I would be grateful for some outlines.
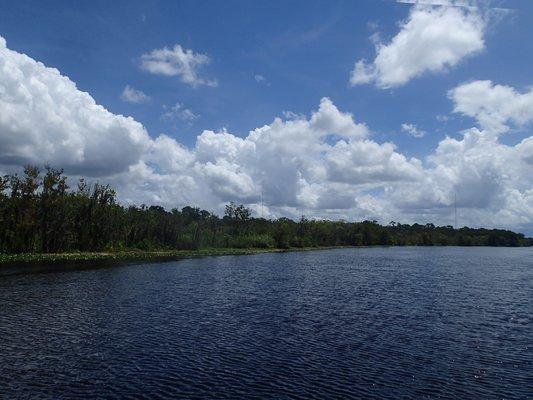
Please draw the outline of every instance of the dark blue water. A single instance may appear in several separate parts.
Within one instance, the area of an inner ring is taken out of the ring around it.
[[[152,264],[100,267],[0,268],[0,398],[123,398],[300,399],[370,398],[387,399],[425,398],[430,399],[525,399],[533,397],[532,315],[533,311],[533,249],[455,248],[369,248],[231,257],[217,257]]]

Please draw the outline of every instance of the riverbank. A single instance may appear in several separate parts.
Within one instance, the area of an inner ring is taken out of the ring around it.
[[[135,249],[122,251],[94,252],[48,253],[42,253],[0,254],[0,266],[11,264],[34,264],[73,263],[99,261],[115,261],[119,262],[142,261],[148,262],[169,261],[197,257],[241,255],[249,255],[265,253],[300,252],[306,251],[348,248],[385,247],[392,247],[390,246],[324,246],[320,247],[314,247],[268,248],[204,248],[196,250],[169,250],[147,251],[139,250]],[[488,247],[486,246],[466,246],[469,247]],[[429,246],[432,247],[442,247],[440,246]],[[446,247],[456,247],[454,246],[443,246]]]
[[[277,248],[207,248],[195,250],[172,250],[150,251],[133,250],[112,252],[81,252],[49,254],[28,253],[16,254],[0,254],[0,265],[5,264],[24,263],[60,263],[94,261],[105,260],[114,261],[150,261],[173,260],[196,257],[234,255],[248,255],[264,253],[319,250],[345,247],[347,246],[330,247],[312,247],[283,249]]]

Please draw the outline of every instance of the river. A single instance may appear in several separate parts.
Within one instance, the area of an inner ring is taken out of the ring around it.
[[[159,263],[53,265],[0,267],[0,398],[105,398],[314,399],[353,398],[397,399],[412,398],[443,399],[525,399],[532,396],[533,248],[525,248],[394,247],[348,249],[201,258]]]

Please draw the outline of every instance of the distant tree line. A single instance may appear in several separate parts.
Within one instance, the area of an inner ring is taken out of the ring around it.
[[[527,246],[533,245],[533,239],[507,230],[462,228],[457,230],[450,226],[391,223],[385,227],[374,221],[353,222],[320,220],[310,220],[304,217],[297,221],[286,218],[280,218],[275,220],[252,217],[252,211],[244,206],[231,203],[226,206],[225,214],[222,218],[205,210],[188,206],[168,211],[159,206],[123,206],[117,202],[115,191],[107,185],[96,184],[90,185],[82,179],[75,189],[70,189],[63,171],[47,167],[42,173],[36,166],[26,166],[22,177],[16,174],[0,177],[0,253],[55,253],[77,251],[96,251],[130,249],[154,250],[159,249],[195,249],[204,247],[237,248],[274,248],[338,246],[398,245]]]

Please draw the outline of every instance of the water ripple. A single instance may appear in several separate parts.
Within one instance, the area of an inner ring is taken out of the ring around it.
[[[4,269],[0,271],[0,398],[35,399],[168,399],[172,398],[255,399],[338,399],[361,398],[392,399],[418,398],[427,399],[526,399],[532,397],[533,366],[531,346],[533,249],[435,248],[376,248],[197,259],[156,264],[103,267]]]

